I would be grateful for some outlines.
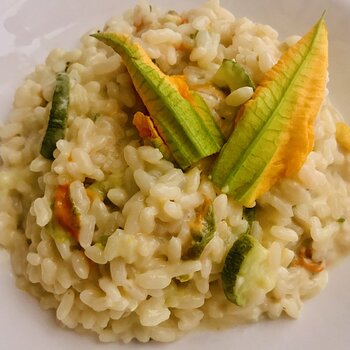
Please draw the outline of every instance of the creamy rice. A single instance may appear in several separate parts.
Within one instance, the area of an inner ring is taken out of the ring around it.
[[[130,78],[119,56],[88,34],[83,36],[77,49],[70,51],[56,49],[26,79],[16,92],[13,109],[6,124],[0,130],[1,182],[0,211],[0,245],[9,250],[19,286],[35,296],[45,309],[54,309],[58,320],[66,327],[94,331],[103,342],[121,340],[127,343],[134,338],[144,343],[152,339],[163,342],[172,341],[191,330],[213,322],[217,325],[258,320],[265,316],[276,319],[284,313],[296,319],[299,315],[304,300],[319,292],[327,284],[327,269],[314,274],[293,262],[301,241],[311,240],[314,260],[330,264],[350,247],[350,185],[346,180],[349,176],[350,158],[335,140],[336,122],[342,119],[326,97],[315,124],[315,145],[302,169],[295,177],[282,180],[257,201],[258,214],[251,233],[267,248],[270,273],[277,276],[273,291],[256,290],[253,301],[244,309],[229,302],[223,292],[220,276],[226,254],[239,234],[247,228],[248,223],[242,216],[242,207],[231,198],[217,191],[202,169],[196,167],[184,172],[165,160],[159,150],[143,144],[131,122],[132,116],[139,103]],[[163,12],[143,2],[122,16],[110,19],[104,29],[133,35],[166,74],[184,74],[191,86],[206,85],[225,58],[235,58],[258,84],[263,76],[277,61],[284,50],[299,38],[291,37],[281,42],[276,31],[269,26],[255,23],[246,18],[237,19],[214,0],[196,9],[189,10],[180,15],[173,11]],[[38,154],[46,127],[57,73],[65,70],[69,75],[71,83],[69,119],[66,138],[58,142],[53,163]],[[52,218],[53,194],[57,185],[69,184],[72,200],[80,217],[81,227],[78,241],[52,239],[47,226]],[[191,239],[190,224],[206,198],[212,201],[217,225],[214,237],[197,260],[182,260],[182,256]],[[121,183],[109,189],[106,201],[89,196],[86,179],[101,181],[111,174],[121,174]],[[224,129],[231,124],[231,120],[222,121],[217,112],[220,100],[202,87],[201,93]],[[243,89],[231,98],[231,104],[241,103],[250,98],[251,90]],[[108,236],[104,247],[100,242],[104,236]]]

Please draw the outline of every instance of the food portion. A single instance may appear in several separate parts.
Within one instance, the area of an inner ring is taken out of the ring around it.
[[[166,76],[151,60],[145,51],[124,34],[108,33],[98,33],[91,35],[112,47],[116,52],[120,54],[129,73],[134,87],[151,115],[148,120],[154,125],[154,129],[162,140],[176,162],[181,168],[185,169],[202,159],[218,152],[224,143],[224,138],[205,103],[198,94],[190,90],[183,76]],[[138,116],[133,123],[138,126]],[[139,110],[136,115],[142,117]],[[139,130],[144,133],[142,125]]]
[[[220,153],[211,175],[214,183],[244,206],[253,206],[257,198],[270,189],[272,185],[285,176],[289,177],[296,174],[313,148],[313,134],[314,122],[324,98],[328,61],[328,54],[327,35],[324,18],[321,19],[308,34],[285,52],[277,63],[266,74],[259,84],[255,94],[244,106],[235,120],[236,125],[228,141]]]
[[[349,127],[330,103],[326,86],[328,57],[326,24],[323,16],[303,38],[293,36],[281,41],[276,31],[267,25],[257,24],[246,18],[237,18],[213,0],[200,7],[180,13],[173,10],[160,10],[143,1],[124,15],[110,19],[102,30],[92,30],[82,37],[78,48],[71,51],[56,49],[25,80],[16,92],[13,109],[6,124],[0,130],[1,182],[0,245],[9,250],[19,286],[37,298],[45,309],[53,309],[61,324],[68,328],[95,332],[101,341],[172,341],[202,325],[228,325],[287,315],[294,318],[299,316],[304,299],[312,297],[326,286],[328,265],[350,249]]]
[[[267,250],[251,235],[243,233],[235,241],[227,254],[221,275],[224,292],[228,300],[239,306],[243,307],[250,303],[256,291],[260,290],[267,294],[276,285],[276,273],[272,271],[268,267],[267,255]]]
[[[65,135],[65,131],[67,124],[69,106],[70,84],[69,78],[67,74],[63,73],[59,73],[57,76],[57,79],[54,93],[52,99],[52,105],[49,118],[47,129],[44,136],[40,152],[42,156],[48,159],[54,159],[53,153],[56,148],[56,144],[58,140],[64,139]]]

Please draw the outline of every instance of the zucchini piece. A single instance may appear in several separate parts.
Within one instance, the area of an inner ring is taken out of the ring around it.
[[[236,117],[240,107],[255,89],[255,85],[248,74],[242,66],[234,60],[224,59],[221,65],[215,74],[212,79],[213,84],[224,92],[226,96],[219,105],[217,111],[219,115],[234,121],[228,125],[222,130],[226,138],[230,136],[233,130],[235,123],[237,122]],[[247,90],[244,93],[243,90]]]
[[[212,80],[215,85],[221,88],[229,88],[231,92],[236,90],[239,88],[247,86],[252,87],[255,91],[255,85],[248,74],[242,66],[234,60],[224,59],[221,65],[218,70],[215,74]]]
[[[243,217],[248,223],[248,227],[246,231],[245,230],[245,234],[250,234],[251,232],[253,222],[256,220],[256,207],[249,208],[245,207],[243,207]]]
[[[203,210],[205,214],[203,219],[199,222],[200,230],[196,230],[192,233],[193,241],[192,245],[186,253],[183,258],[184,260],[191,259],[197,259],[201,254],[206,246],[214,236],[215,231],[216,229],[216,225],[214,212],[212,204],[205,203]]]
[[[58,73],[56,80],[56,85],[53,96],[52,105],[50,112],[48,124],[44,137],[40,151],[41,155],[48,159],[54,159],[53,153],[56,148],[57,141],[65,137],[65,132],[67,124],[69,104],[70,100],[70,85],[69,76],[65,73]]]
[[[86,188],[89,191],[87,192],[91,191],[95,194],[102,200],[106,199],[107,194],[110,189],[115,187],[120,186],[123,184],[123,174],[119,173],[117,174],[112,174],[108,176],[105,180],[101,181],[96,181],[94,182]]]
[[[274,284],[272,276],[269,276],[269,272],[267,270],[267,260],[268,252],[253,236],[243,233],[237,239],[227,254],[221,276],[225,295],[229,301],[243,307],[249,303],[254,291],[258,288],[263,289],[267,292],[273,288]]]

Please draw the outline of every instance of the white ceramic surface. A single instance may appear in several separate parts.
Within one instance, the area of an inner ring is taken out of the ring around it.
[[[16,288],[7,253],[0,249],[0,349],[50,350],[149,349],[170,350],[174,349],[191,350],[225,349],[286,350],[298,349],[319,350],[341,350],[350,349],[350,332],[348,326],[350,322],[350,258],[346,259],[331,269],[329,285],[318,297],[306,302],[301,318],[297,321],[286,319],[257,323],[219,331],[203,331],[194,333],[173,344],[100,344],[94,337],[80,335],[57,326],[52,312],[43,311],[35,300],[25,293]],[[135,1],[101,0],[97,2],[92,0],[0,0],[0,121],[5,120],[10,109],[15,89],[27,74],[32,71],[35,65],[42,62],[52,48],[61,47],[66,49],[73,48],[83,33],[92,28],[99,28],[112,15],[119,14],[134,5]],[[246,16],[260,22],[269,24],[278,30],[282,37],[293,34],[303,34],[325,9],[329,28],[330,48],[330,92],[333,102],[350,122],[349,92],[350,70],[350,0],[222,0],[222,4],[235,13],[237,17]],[[153,0],[152,4],[165,8],[184,9],[201,4],[200,0]]]

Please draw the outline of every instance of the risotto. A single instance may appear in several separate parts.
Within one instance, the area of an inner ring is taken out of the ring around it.
[[[17,90],[9,119],[0,129],[1,182],[0,210],[0,245],[10,251],[13,269],[20,287],[38,299],[43,308],[55,310],[57,319],[67,328],[92,331],[104,342],[132,340],[170,342],[203,325],[231,325],[241,322],[256,321],[264,317],[277,318],[284,313],[293,318],[298,318],[304,300],[320,292],[327,283],[327,266],[348,250],[350,243],[350,186],[349,182],[350,156],[343,145],[337,142],[337,126],[343,119],[331,104],[326,94],[314,126],[315,138],[313,148],[299,172],[294,176],[282,179],[256,200],[254,218],[245,215],[245,208],[215,186],[208,175],[209,164],[205,161],[183,170],[164,156],[160,149],[144,142],[133,124],[133,115],[144,108],[120,55],[90,35],[93,30],[81,38],[79,47],[71,51],[54,49],[43,64],[38,65]],[[286,50],[300,39],[297,35],[280,42],[277,32],[268,25],[256,24],[246,18],[237,18],[213,0],[186,12],[162,11],[143,1],[122,16],[110,19],[103,30],[128,34],[143,47],[153,62],[167,75],[184,75],[188,84],[200,94],[226,136],[232,131],[233,115],[228,112],[252,97],[253,87],[245,86],[226,100],[227,106],[223,109],[224,92],[208,87],[224,59],[235,60],[257,86]],[[247,231],[265,249],[267,274],[273,277],[272,285],[254,287],[248,303],[240,306],[229,301],[225,294],[221,277],[227,255],[241,233]],[[65,135],[55,145],[53,160],[43,157],[40,152],[52,107],[57,75],[62,73],[69,77],[69,108]],[[213,233],[197,255],[187,256],[193,240],[193,229],[209,201],[211,218],[215,223]],[[78,234],[68,225],[53,225],[59,194],[57,189],[68,191],[71,214],[78,222]]]

